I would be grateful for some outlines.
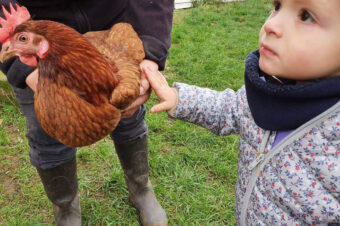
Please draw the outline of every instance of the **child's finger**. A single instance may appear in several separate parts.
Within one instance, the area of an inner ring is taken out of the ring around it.
[[[153,89],[157,89],[161,86],[167,84],[167,83],[163,75],[158,71],[153,71],[146,69],[144,69],[144,73],[146,77]]]
[[[148,68],[142,68],[142,71],[143,73],[149,81],[152,80],[152,75],[155,74],[155,71],[153,71]]]
[[[163,102],[161,103],[156,105],[151,108],[150,111],[152,113],[157,113],[169,110],[172,108],[170,107],[168,102]]]

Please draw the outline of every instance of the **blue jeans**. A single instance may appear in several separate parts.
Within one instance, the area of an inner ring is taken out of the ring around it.
[[[75,158],[76,152],[76,148],[71,148],[64,145],[55,139],[49,136],[43,129],[37,119],[34,109],[34,98],[33,100],[34,92],[28,87],[23,89],[12,87],[21,108],[26,118],[27,131],[26,135],[30,149],[29,153],[31,164],[42,169],[48,169],[56,167]],[[121,120],[115,130],[110,135],[114,142],[119,144],[128,142],[146,136],[148,132],[148,129],[144,119],[145,113],[145,107],[141,106],[139,110],[130,118]]]

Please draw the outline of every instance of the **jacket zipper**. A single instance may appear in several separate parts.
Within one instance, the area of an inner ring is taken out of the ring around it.
[[[266,153],[269,153],[265,149],[267,145],[271,132],[272,131],[266,131],[264,137],[263,141],[260,147],[260,151],[257,155],[254,161],[249,164],[248,169],[253,171],[250,180],[249,180],[245,195],[241,209],[240,224],[241,226],[245,226],[245,222],[248,205],[251,194],[254,186],[258,177],[258,171],[253,170],[264,160],[264,158]]]
[[[301,136],[312,128],[316,124],[324,120],[324,118],[337,111],[340,109],[340,100],[339,102],[324,112],[307,122],[295,130],[286,137],[280,142],[269,152],[264,150],[269,139],[270,131],[266,131],[265,137],[265,141],[262,145],[260,149],[261,151],[254,161],[248,166],[248,169],[253,171],[251,178],[247,186],[246,192],[243,204],[241,209],[240,224],[241,226],[245,226],[247,209],[248,207],[249,201],[257,179],[260,175],[257,173],[262,171],[267,162],[283,147],[295,140],[297,137]],[[254,169],[257,165],[259,171],[256,171]]]

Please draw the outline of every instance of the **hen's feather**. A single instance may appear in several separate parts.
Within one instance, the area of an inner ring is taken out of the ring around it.
[[[88,145],[100,140],[114,129],[120,120],[120,110],[107,102],[95,105],[78,96],[73,90],[68,88],[65,86],[61,86],[47,78],[42,76],[39,80],[39,86],[44,86],[45,88],[39,90],[39,94],[35,94],[35,101],[34,105],[37,116],[41,125],[48,134],[57,139],[68,146],[73,147]]]

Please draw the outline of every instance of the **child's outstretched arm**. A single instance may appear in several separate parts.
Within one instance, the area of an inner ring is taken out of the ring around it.
[[[220,135],[229,135],[232,133],[240,133],[248,130],[242,125],[249,125],[243,121],[249,121],[250,114],[247,103],[245,90],[244,86],[236,92],[233,90],[228,88],[223,91],[217,91],[207,88],[175,82],[170,88],[166,80],[159,71],[154,71],[151,69],[143,69],[146,78],[158,97],[161,99],[161,103],[156,105],[151,108],[150,112],[155,113],[163,111],[167,111],[169,116],[175,119],[179,119],[186,122],[191,122],[208,129],[214,133]]]
[[[166,80],[162,74],[157,70],[152,70],[148,68],[144,69],[143,70],[145,75],[156,95],[160,98],[161,102],[161,103],[156,105],[151,108],[150,112],[152,113],[156,113],[164,111],[168,111],[176,107],[177,103],[178,95],[176,91],[168,85],[167,81]]]

